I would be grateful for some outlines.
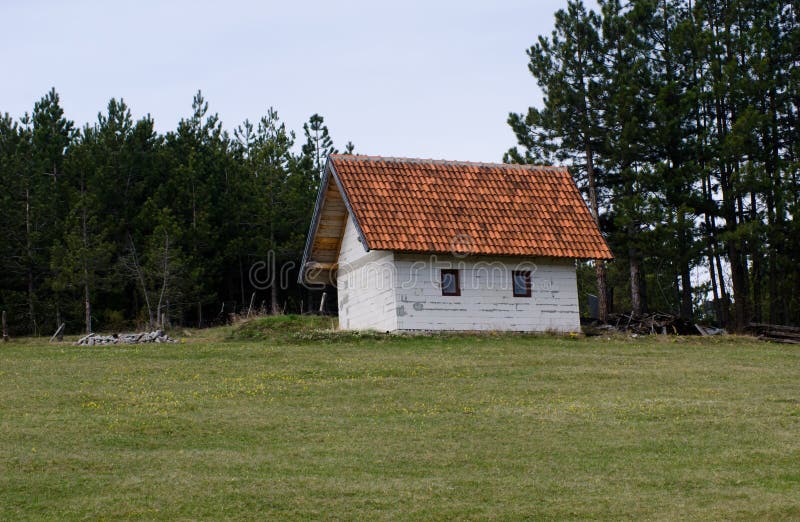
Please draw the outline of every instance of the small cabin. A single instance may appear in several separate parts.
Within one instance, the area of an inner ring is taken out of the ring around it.
[[[478,163],[348,155],[330,155],[322,178],[300,272],[301,282],[312,287],[336,286],[340,329],[392,331],[549,331],[572,332],[580,329],[576,269],[577,259],[612,259],[612,255],[566,167]]]

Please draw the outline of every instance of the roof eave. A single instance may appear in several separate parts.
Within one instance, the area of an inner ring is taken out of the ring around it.
[[[484,252],[464,253],[442,250],[429,250],[397,249],[386,249],[399,254],[416,254],[439,255],[451,255],[465,257],[502,257],[506,258],[511,257],[538,258],[563,259],[575,259],[584,261],[593,260],[614,260],[612,253],[605,256],[558,255],[549,254],[543,253],[525,253],[521,254],[517,252]]]
[[[326,165],[326,171],[329,170],[332,174],[341,195],[344,203],[349,215],[352,219],[359,236],[359,240],[368,253],[371,249],[361,226],[359,220],[352,207],[347,191],[342,183],[340,178],[337,172],[333,161],[329,158]]]
[[[331,158],[328,158],[320,183],[313,213],[305,245],[302,259],[298,276],[298,283],[303,284],[305,279],[306,267],[312,252],[314,242],[318,230],[322,207],[324,205],[325,197],[331,176],[333,177],[349,215],[352,219],[359,235],[359,240],[363,245],[367,251],[371,251],[362,229],[354,213],[346,192],[336,172]]]
[[[321,208],[324,201],[324,195],[327,189],[328,180],[329,176],[326,168],[321,179],[312,217],[310,224],[303,255],[298,276],[298,283],[303,285],[305,276],[305,268],[308,261],[319,224],[320,214]]]

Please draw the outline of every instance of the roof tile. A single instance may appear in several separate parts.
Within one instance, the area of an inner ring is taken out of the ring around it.
[[[613,256],[566,168],[537,166],[456,162],[349,155],[330,155],[331,164],[370,249],[417,252],[452,253],[455,247],[468,247],[469,253],[491,255],[517,255],[610,260]]]

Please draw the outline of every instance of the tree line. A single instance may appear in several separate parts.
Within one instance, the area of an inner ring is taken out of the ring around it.
[[[290,284],[279,287],[277,280],[254,282],[249,270],[256,263],[271,263],[264,270],[301,258],[320,175],[328,154],[336,151],[323,118],[315,113],[304,125],[300,144],[272,107],[256,122],[245,121],[228,134],[199,91],[193,100],[191,115],[180,120],[175,131],[159,134],[150,115],[135,121],[123,100],[111,99],[95,123],[79,128],[65,117],[58,94],[53,89],[34,104],[33,112],[15,120],[5,113],[0,118],[0,309],[7,310],[10,330],[21,335],[51,332],[64,321],[70,331],[112,330],[166,324],[207,325],[227,319],[228,314],[252,307],[297,312],[311,301],[308,291],[296,285],[297,268],[283,279]]]
[[[738,329],[752,321],[788,324],[800,324],[800,209],[798,175],[800,168],[800,31],[797,2],[772,0],[601,0],[597,12],[578,0],[570,0],[566,8],[556,13],[553,33],[542,37],[528,50],[529,68],[545,95],[542,106],[508,116],[519,143],[505,154],[506,161],[522,163],[568,162],[616,258],[614,262],[585,264],[581,281],[585,290],[598,295],[601,316],[614,307],[641,314],[650,309],[673,311],[686,318],[705,318]],[[700,270],[702,283],[691,277]]]
[[[800,169],[800,34],[797,2],[761,0],[601,0],[597,12],[572,0],[555,15],[555,29],[528,49],[529,69],[545,95],[542,105],[508,117],[518,143],[503,156],[506,162],[568,164],[616,258],[614,262],[579,264],[581,291],[597,295],[601,317],[613,310],[659,310],[739,328],[751,321],[800,324],[800,239],[798,173]],[[314,297],[295,283],[319,179],[328,154],[336,150],[323,118],[315,114],[304,124],[299,139],[271,108],[256,122],[245,121],[229,134],[198,91],[190,114],[164,135],[156,131],[151,117],[134,120],[123,100],[112,99],[94,123],[79,128],[65,117],[58,94],[52,89],[19,119],[0,115],[0,308],[8,311],[11,332],[41,334],[66,321],[69,331],[110,330],[167,323],[204,326],[254,305],[274,312],[307,310]],[[286,285],[254,281],[249,269],[259,262],[277,266],[295,262]]]

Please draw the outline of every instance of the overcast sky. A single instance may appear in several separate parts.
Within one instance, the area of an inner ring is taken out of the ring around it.
[[[228,130],[247,118],[255,121],[272,105],[289,127],[299,131],[313,112],[323,114],[338,147],[352,139],[357,153],[497,162],[515,140],[505,121],[509,111],[520,111],[541,101],[541,93],[527,70],[526,50],[540,34],[551,33],[554,13],[567,0],[427,1],[258,2],[254,1],[74,1],[0,0],[2,67],[4,81],[0,82],[0,110],[16,117],[32,110],[33,103],[53,85],[59,92],[68,117],[78,123],[93,122],[111,97],[124,97],[136,118],[150,112],[159,131],[172,130],[180,118],[190,114],[192,95],[200,88]]]

